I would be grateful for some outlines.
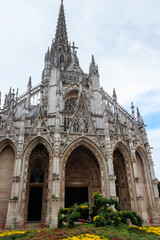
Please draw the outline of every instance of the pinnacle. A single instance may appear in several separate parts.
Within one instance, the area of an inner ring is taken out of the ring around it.
[[[32,82],[31,76],[29,77],[28,86],[31,86]]]
[[[92,55],[92,64],[96,65],[95,64],[95,61],[93,53]]]
[[[116,92],[114,87],[113,92],[113,98],[114,102],[117,102],[117,97]]]
[[[138,106],[137,109],[137,117],[140,117],[140,114]]]

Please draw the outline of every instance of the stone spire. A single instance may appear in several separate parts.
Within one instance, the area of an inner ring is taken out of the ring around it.
[[[93,56],[92,54],[92,58],[89,70],[89,75],[98,75],[99,77],[98,65],[95,64],[94,54]]]
[[[138,106],[137,108],[137,121],[138,121],[140,125],[144,125],[144,122],[139,110]]]
[[[65,18],[64,9],[63,0],[61,0],[61,4],[59,13],[57,27],[56,32],[55,39],[52,44],[51,50],[51,54],[53,59],[53,64],[55,67],[59,67],[61,70],[65,70],[69,65],[71,61],[71,49],[69,44],[68,41],[67,31]]]
[[[116,104],[117,102],[117,97],[116,92],[114,87],[113,92],[113,100]]]
[[[135,109],[134,111],[135,108],[133,104],[133,101],[131,104],[132,116],[132,118],[135,119]]]
[[[42,74],[42,82],[43,82],[47,81],[50,75],[51,60],[51,56],[49,46],[48,49],[45,55],[44,64],[44,68]]]
[[[57,26],[55,38],[55,44],[67,44],[68,46],[68,39],[66,25],[64,10],[63,1],[61,1],[61,4],[59,13]]]
[[[32,87],[32,80],[30,75],[27,87],[27,92],[30,92]]]

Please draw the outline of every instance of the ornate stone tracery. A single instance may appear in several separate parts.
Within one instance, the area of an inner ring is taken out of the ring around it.
[[[77,98],[72,98],[74,97],[67,99],[65,103],[65,110],[70,111],[74,111],[75,110]]]

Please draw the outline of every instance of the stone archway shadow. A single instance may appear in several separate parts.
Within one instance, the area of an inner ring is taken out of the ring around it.
[[[102,196],[108,197],[109,195],[108,190],[106,187],[107,185],[106,168],[103,154],[97,145],[89,139],[85,137],[82,137],[74,141],[68,146],[66,148],[63,153],[60,165],[60,206],[62,207],[64,206],[65,192],[65,175],[67,162],[71,155],[76,149],[83,148],[84,150],[84,148],[91,152],[95,157],[99,166],[100,174],[101,192],[104,195]]]

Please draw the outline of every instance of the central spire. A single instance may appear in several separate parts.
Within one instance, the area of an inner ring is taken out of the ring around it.
[[[58,68],[59,66],[61,70],[65,70],[67,68],[71,61],[71,49],[69,43],[68,45],[68,40],[66,24],[64,10],[63,0],[61,0],[60,10],[59,13],[57,25],[55,39],[52,45],[51,52],[51,54],[54,60],[52,61],[57,64],[56,65]]]
[[[57,27],[56,31],[55,42],[56,44],[61,43],[69,44],[68,43],[68,39],[66,25],[65,16],[64,11],[63,0],[61,0],[61,4],[59,13]]]

